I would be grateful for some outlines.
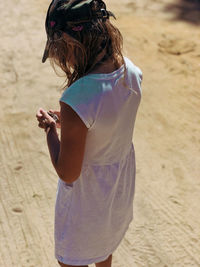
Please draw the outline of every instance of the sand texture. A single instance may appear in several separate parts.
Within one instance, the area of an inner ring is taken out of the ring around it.
[[[107,2],[110,9],[114,11],[118,19],[116,23],[124,35],[124,54],[132,59],[143,71],[143,96],[135,127],[134,139],[137,161],[136,191],[134,205],[134,219],[124,239],[113,256],[113,267],[200,267],[200,78],[200,2],[181,0],[153,0],[117,1],[111,0]],[[0,34],[1,38],[0,61],[0,171],[0,267],[51,267],[58,266],[54,257],[53,228],[54,207],[57,182],[57,177],[50,162],[44,134],[37,126],[35,114],[39,107],[56,109],[61,92],[59,90],[65,78],[56,77],[48,62],[42,65],[41,59],[46,39],[44,28],[44,18],[49,1],[29,0],[9,0],[0,2]]]

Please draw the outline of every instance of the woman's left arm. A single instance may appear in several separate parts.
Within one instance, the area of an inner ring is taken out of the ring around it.
[[[52,122],[53,119],[48,115],[46,111],[42,110],[43,121],[45,117],[46,127],[47,142],[52,163],[60,179],[68,183],[72,183],[78,179],[80,175],[84,156],[85,146],[88,129],[76,112],[68,105],[60,101],[61,108],[60,112],[61,134],[61,140],[59,140],[56,128],[56,124]]]

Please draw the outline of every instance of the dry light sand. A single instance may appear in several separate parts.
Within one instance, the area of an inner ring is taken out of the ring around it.
[[[200,266],[200,78],[200,5],[199,1],[173,0],[155,0],[121,1],[107,1],[109,8],[115,12],[118,18],[117,23],[124,36],[124,54],[132,59],[143,71],[144,76],[143,87],[143,97],[135,126],[134,139],[137,158],[137,170],[136,191],[134,205],[134,219],[122,243],[114,254],[113,267],[165,267]],[[56,76],[48,63],[41,65],[41,58],[46,39],[44,28],[45,14],[49,1],[29,0],[8,0],[0,2],[0,34],[1,38],[0,61],[0,120],[1,124],[0,137],[0,267],[52,267],[57,266],[54,256],[53,239],[53,219],[57,177],[50,162],[43,132],[37,128],[35,113],[38,107],[58,108],[59,89],[64,79]]]

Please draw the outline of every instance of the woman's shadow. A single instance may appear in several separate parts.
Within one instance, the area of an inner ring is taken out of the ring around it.
[[[200,0],[176,0],[178,1],[174,1],[174,3],[167,4],[164,8],[164,11],[167,12],[173,12],[174,14],[174,20],[181,20],[194,24],[199,25],[200,23]]]

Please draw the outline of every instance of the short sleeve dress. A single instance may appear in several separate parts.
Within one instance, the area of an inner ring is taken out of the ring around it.
[[[117,248],[124,236],[133,218],[133,203],[135,187],[135,157],[134,146],[132,142],[133,131],[137,112],[141,99],[141,88],[142,74],[141,70],[137,67],[127,58],[125,58],[125,65],[121,66],[118,70],[108,74],[90,74],[81,78],[71,85],[63,94],[60,100],[70,106],[80,117],[87,127],[88,131],[82,168],[80,176],[73,184],[67,184],[58,178],[58,184],[55,209],[55,255],[57,260],[66,264],[73,265],[86,265],[103,261],[107,259]]]

